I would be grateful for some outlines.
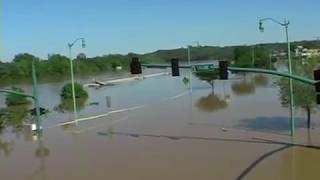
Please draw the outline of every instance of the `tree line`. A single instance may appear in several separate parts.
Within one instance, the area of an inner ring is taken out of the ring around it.
[[[272,43],[268,44],[260,44],[252,46],[242,45],[244,46],[229,46],[225,47],[211,46],[200,46],[191,48],[191,58],[193,61],[200,60],[228,60],[234,63],[233,65],[239,67],[254,67],[265,68],[270,67],[270,53],[274,50],[281,50],[285,51],[287,47],[285,43]],[[37,72],[40,79],[61,78],[70,74],[70,62],[68,57],[58,54],[50,55],[47,59],[43,60],[28,53],[23,53],[15,56],[11,62],[0,62],[0,85],[6,84],[13,81],[17,83],[31,80],[32,71],[31,66],[33,60],[36,60],[37,66]],[[178,58],[181,60],[187,60],[187,48],[177,48],[179,49],[165,50],[159,50],[151,53],[143,54],[138,54],[130,53],[126,55],[122,55],[116,54],[86,58],[82,53],[74,60],[74,66],[75,74],[79,74],[83,75],[95,73],[100,73],[115,70],[117,66],[121,66],[125,70],[129,67],[130,59],[134,56],[139,57],[143,63],[159,63],[168,62],[173,58]],[[302,41],[292,43],[292,50],[296,45],[301,45],[308,48],[320,48],[320,44],[319,41]],[[254,62],[253,59],[253,50],[254,52]]]
[[[68,57],[58,54],[50,55],[47,60],[42,60],[39,58],[27,53],[26,53],[16,55],[12,61],[7,63],[0,62],[0,74],[1,84],[5,84],[11,82],[11,81],[20,82],[30,81],[32,76],[32,68],[31,68],[33,60],[36,62],[37,72],[40,79],[59,78],[65,77],[70,74],[70,60]],[[75,74],[86,74],[103,72],[115,70],[116,66],[121,66],[126,69],[129,65],[129,61],[127,56],[121,55],[109,55],[107,56],[102,56],[91,58],[84,58],[78,57],[73,60]]]

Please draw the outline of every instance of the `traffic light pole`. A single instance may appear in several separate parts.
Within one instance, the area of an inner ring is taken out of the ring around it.
[[[36,112],[36,128],[40,135],[41,130],[42,126],[41,128],[41,123],[40,110],[38,94],[37,79],[35,64],[35,61],[33,61],[32,64],[32,71],[33,87],[33,96],[34,104]]]
[[[271,70],[252,68],[247,68],[231,67],[226,68],[230,71],[237,72],[256,73],[269,74],[278,76],[293,79],[291,80],[295,80],[311,85],[315,85],[318,81],[302,77],[297,75],[286,73]],[[159,64],[142,64],[142,67],[151,68],[171,68],[171,65]],[[196,65],[192,66],[186,65],[180,65],[179,68],[184,69],[188,69],[192,68],[196,66],[204,66],[213,65],[211,64],[202,64],[200,65]],[[213,70],[217,70],[220,68],[215,66],[214,66],[212,70],[207,70],[210,72]]]
[[[40,133],[41,135],[41,119],[39,102],[38,91],[37,80],[35,64],[35,60],[33,60],[32,65],[32,73],[33,87],[33,91],[32,95],[15,91],[11,90],[6,90],[0,89],[0,93],[14,94],[17,95],[25,97],[32,98],[34,102],[34,105],[36,113],[35,120],[36,118],[36,129],[39,135]]]

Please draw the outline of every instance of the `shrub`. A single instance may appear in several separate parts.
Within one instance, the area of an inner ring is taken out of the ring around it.
[[[72,99],[73,98],[72,93],[72,84],[70,83],[68,84],[66,84],[62,89],[61,94],[61,98],[64,100]],[[75,95],[77,99],[84,98],[88,98],[88,94],[86,90],[85,90],[81,84],[77,83],[75,83]]]
[[[25,105],[30,104],[30,101],[27,99],[28,98],[20,95],[12,94],[8,94],[6,97],[6,105],[8,106],[12,106]],[[17,92],[25,93],[24,92],[21,88],[13,87],[10,89]]]

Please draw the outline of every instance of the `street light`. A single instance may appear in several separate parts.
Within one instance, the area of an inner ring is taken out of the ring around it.
[[[187,46],[188,54],[188,65],[191,65],[191,50],[192,46],[190,45]]]
[[[82,48],[85,48],[86,47],[85,40],[84,38],[79,38],[75,40],[72,43],[68,43],[69,51],[70,66],[71,78],[72,91],[73,103],[74,114],[74,118],[77,119],[77,111],[76,100],[75,91],[74,78],[74,74],[73,63],[71,51],[73,46],[79,41],[81,40],[82,46]]]
[[[272,18],[263,18],[259,20],[259,30],[262,32],[264,32],[263,22],[266,21],[271,21],[282,26],[283,27],[285,27],[286,38],[288,49],[288,64],[289,74],[292,75],[292,71],[291,52],[291,45],[289,39],[288,26],[289,28],[290,23],[288,20],[284,20],[284,22],[281,22]],[[294,104],[293,89],[293,81],[290,77],[289,83],[290,89],[290,106],[291,124],[291,136],[294,136],[295,128],[294,108]]]

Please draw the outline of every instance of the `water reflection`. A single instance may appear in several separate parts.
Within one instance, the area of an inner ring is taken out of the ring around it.
[[[40,179],[46,179],[47,175],[46,164],[47,164],[46,159],[47,158],[50,156],[50,151],[44,144],[42,137],[38,136],[38,147],[35,152],[35,157],[39,159],[40,160],[39,165],[39,167],[35,170],[32,173],[27,179],[39,179],[39,177],[41,177]]]
[[[36,150],[35,153],[35,157],[40,158],[40,159],[43,158],[48,157],[50,154],[50,152],[48,148],[44,146],[43,140],[41,138],[39,141],[39,146]]]
[[[61,113],[72,112],[73,112],[73,100],[71,99],[67,99],[69,100],[61,100],[61,104],[60,104],[54,108],[54,110]],[[77,111],[80,111],[85,108],[86,103],[88,99],[89,98],[80,98],[76,100],[77,107]]]
[[[3,153],[7,158],[9,156],[13,150],[13,145],[14,145],[13,141],[7,142],[6,142],[1,139],[0,140],[0,156],[2,151]]]
[[[76,130],[77,126],[77,124],[75,123],[69,123],[71,124],[66,124],[60,127],[62,127],[62,129],[66,132],[71,132],[75,130]]]
[[[264,75],[259,74],[252,77],[244,77],[244,80],[240,81],[234,82],[231,87],[235,95],[242,96],[246,96],[254,94],[256,92],[256,88],[259,87],[265,87],[269,85],[269,81],[268,77]]]
[[[240,120],[240,125],[239,123],[238,127],[247,129],[251,130],[266,131],[276,131],[280,132],[287,131],[290,129],[290,118],[288,117],[256,117],[258,118],[246,119]],[[307,124],[305,119],[301,118],[296,118],[296,127],[299,128],[303,128],[307,127]]]
[[[19,139],[23,134],[25,142],[29,141],[33,141],[34,140],[33,135],[34,137],[33,131],[32,131],[30,126],[26,126],[24,125],[29,115],[29,106],[27,105],[20,105],[18,106],[10,106],[6,108],[0,109],[0,135],[5,132],[8,133],[8,132],[4,130],[11,130],[16,139]],[[14,140],[6,141],[0,138],[0,155],[2,151],[3,152],[5,156],[9,156],[14,149]]]
[[[202,97],[197,101],[196,106],[197,107],[202,111],[207,112],[213,112],[218,111],[224,109],[226,109],[228,107],[228,103],[227,103],[226,99],[223,98],[219,96],[214,94],[215,93],[210,93],[208,96],[204,97]]]
[[[256,87],[265,87],[269,85],[269,80],[267,76],[259,74],[260,75],[255,75],[253,78],[253,83],[254,83]]]
[[[239,96],[243,96],[250,95],[255,93],[255,87],[254,83],[250,82],[248,82],[244,80],[245,81],[239,82],[234,82],[231,87],[234,94]]]
[[[0,132],[4,130],[5,128],[12,127],[13,131],[17,131],[18,132],[22,130],[23,128],[24,121],[27,119],[29,112],[29,106],[27,105],[20,105],[16,106],[11,106],[6,108],[0,109]]]
[[[208,82],[212,88],[212,93],[214,90],[214,80],[218,79],[219,75],[216,71],[210,72],[204,71],[200,71],[195,73],[196,77],[198,77],[200,80]]]

